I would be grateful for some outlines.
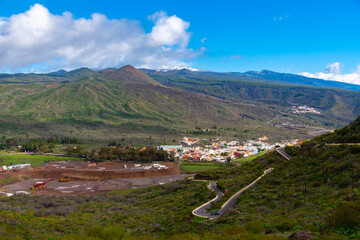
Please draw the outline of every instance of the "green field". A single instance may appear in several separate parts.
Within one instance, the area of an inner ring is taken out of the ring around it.
[[[32,195],[18,195],[10,197],[0,197],[0,231],[1,239],[122,239],[176,240],[181,239],[219,240],[226,239],[270,239],[274,240],[287,239],[294,231],[311,231],[315,239],[325,240],[360,239],[360,147],[348,145],[331,146],[325,145],[327,139],[345,138],[352,142],[357,139],[360,129],[360,117],[349,128],[316,138],[297,147],[287,147],[286,152],[293,157],[290,161],[286,160],[276,152],[272,151],[240,166],[230,167],[231,163],[218,164],[212,163],[196,163],[184,162],[184,166],[202,167],[219,166],[219,169],[203,171],[195,175],[194,180],[186,179],[161,185],[137,189],[117,190],[105,195],[46,196]],[[236,204],[225,214],[219,218],[211,221],[194,217],[192,211],[199,206],[214,198],[215,193],[207,188],[207,184],[195,180],[215,181],[221,191],[228,190],[224,197],[212,205],[212,209],[219,209],[227,199],[262,175],[264,171],[270,168],[274,170],[238,197]],[[12,181],[8,178],[2,181]]]
[[[191,173],[192,172],[198,172],[207,170],[211,170],[218,169],[222,167],[222,164],[216,163],[211,163],[201,162],[197,163],[193,162],[185,162],[180,165],[180,169],[185,172]]]
[[[266,153],[270,151],[263,151],[261,152],[260,152],[256,155],[251,156],[243,158],[241,158],[233,160],[234,162],[242,164],[246,162],[249,162],[255,159],[260,156],[264,155]]]
[[[301,127],[280,125],[285,122],[329,129],[333,129],[348,123],[360,113],[360,103],[359,92],[334,89],[292,85],[227,75],[191,73],[184,74],[176,73],[149,73],[153,79],[132,67],[128,66],[117,70],[110,74],[97,73],[87,69],[79,69],[60,76],[53,74],[48,75],[25,74],[0,76],[0,129],[7,138],[16,138],[20,144],[31,138],[66,137],[77,138],[83,142],[97,145],[115,141],[124,145],[154,145],[177,143],[179,134],[183,134],[190,137],[228,137],[244,140],[259,137],[259,133],[267,136],[274,142],[286,139],[309,138],[308,131]],[[289,110],[289,102],[310,106],[315,106],[321,110],[322,114],[293,115]]]
[[[0,164],[1,166],[5,165],[8,166],[14,164],[23,164],[30,163],[32,167],[37,167],[41,165],[42,163],[52,161],[76,161],[83,160],[79,158],[67,157],[54,156],[42,155],[30,155],[26,154],[8,153],[1,151],[0,154]]]

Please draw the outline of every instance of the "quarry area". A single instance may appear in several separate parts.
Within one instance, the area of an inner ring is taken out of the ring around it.
[[[176,164],[170,163],[130,163],[108,162],[101,162],[97,163],[82,161],[60,161],[54,162],[44,163],[42,167],[34,168],[27,166],[20,168],[16,168],[4,171],[0,171],[0,179],[13,179],[12,183],[6,184],[0,187],[0,194],[8,196],[19,194],[54,195],[63,195],[67,194],[74,195],[106,193],[115,189],[119,189],[138,188],[156,185],[161,185],[170,182],[182,179],[192,175],[186,174],[180,174],[179,170]]]

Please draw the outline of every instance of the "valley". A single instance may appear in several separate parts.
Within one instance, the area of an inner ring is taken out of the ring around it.
[[[249,1],[144,1],[76,1],[70,0],[54,1],[36,0],[16,1],[0,0],[0,240],[360,240],[360,31],[360,2],[352,0],[302,1],[265,0]]]
[[[186,70],[163,72],[140,71],[129,65],[118,69],[96,72],[85,68],[64,73],[11,75],[13,82],[3,80],[0,90],[0,126],[3,130],[3,135],[20,138],[53,137],[77,137],[90,144],[102,144],[111,140],[123,140],[128,144],[150,144],[168,143],[180,135],[236,137],[246,139],[256,136],[258,131],[279,140],[286,138],[311,138],[313,134],[311,128],[315,127],[330,130],[343,126],[348,123],[360,113],[359,92],[339,89],[284,84],[242,75],[205,72],[193,72]],[[316,108],[322,114],[297,114],[292,112],[291,107],[295,105]],[[33,79],[24,85],[21,79]],[[210,129],[206,132],[198,131],[198,129]]]
[[[140,181],[149,182],[144,186],[137,178],[99,181],[88,183],[74,179],[74,182],[62,183],[48,182],[50,196],[42,195],[46,190],[38,190],[36,195],[15,195],[9,198],[0,198],[2,205],[2,215],[12,223],[2,224],[0,230],[7,237],[21,236],[46,239],[50,236],[64,236],[64,239],[87,238],[95,233],[100,234],[120,234],[129,238],[141,239],[145,238],[162,239],[194,238],[209,239],[251,238],[258,239],[285,239],[298,232],[305,232],[318,239],[342,239],[355,238],[358,233],[358,220],[353,214],[358,214],[359,190],[359,146],[348,142],[356,143],[360,117],[347,127],[315,138],[304,143],[299,147],[288,147],[266,153],[240,165],[201,171],[194,176],[195,180],[186,178],[182,180],[171,175],[167,179],[175,182],[164,182],[155,176],[151,182],[145,177]],[[217,195],[206,187],[208,181],[216,181],[216,188],[225,195],[207,209],[209,214],[220,209],[236,193],[236,200],[232,201],[233,207],[220,216],[211,221],[193,216],[192,211]],[[113,168],[110,161],[97,164],[90,163],[92,168]],[[91,193],[82,193],[90,190],[107,191],[106,195],[95,195]],[[75,167],[84,166],[89,163],[75,162],[63,164]],[[18,183],[3,187],[9,189],[20,190]],[[40,225],[48,231],[39,232],[32,230]],[[11,231],[11,224],[16,224],[20,226],[15,233]],[[336,144],[331,144],[335,139],[346,139]],[[120,190],[127,184],[135,188]],[[115,163],[121,167],[131,163]],[[66,230],[58,227],[66,223]],[[161,184],[153,187],[154,180]],[[23,186],[30,186],[27,179]],[[47,163],[51,166],[61,163]],[[116,185],[118,189],[111,190]],[[53,191],[65,192],[60,194]],[[216,238],[220,231],[221,236]]]

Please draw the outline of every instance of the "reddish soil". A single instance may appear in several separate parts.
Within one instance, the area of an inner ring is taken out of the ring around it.
[[[74,180],[85,181],[94,181],[115,179],[130,178],[152,177],[157,176],[164,176],[168,175],[179,174],[179,171],[176,165],[171,163],[162,163],[160,164],[165,165],[169,168],[165,169],[157,169],[153,168],[149,169],[141,169],[141,167],[148,166],[151,166],[151,164],[139,164],[142,166],[137,168],[135,167],[135,163],[128,163],[106,162],[97,163],[79,162],[73,162],[69,163],[65,162],[52,163],[52,164],[26,172],[22,172],[21,175],[26,175],[30,177],[43,178],[60,178],[66,176]]]
[[[94,181],[80,181],[60,182],[56,179],[51,181],[46,184],[46,189],[38,189],[34,190],[32,194],[39,195],[89,195],[102,194],[106,193],[115,189],[123,190],[129,188],[139,188],[156,185],[161,185],[178,180],[183,179],[189,176],[194,176],[187,174],[175,174],[177,175],[160,176],[140,178],[128,178],[108,180]],[[20,191],[29,192],[31,188],[35,182],[43,181],[48,180],[43,178],[32,178],[32,179],[20,181],[2,187],[5,192],[15,194]]]
[[[163,184],[185,178],[190,175],[183,174],[179,174],[179,170],[176,164],[170,163],[158,163],[168,168],[158,169],[150,166],[154,163],[130,163],[108,162],[95,163],[75,161],[73,162],[61,162],[53,162],[46,164],[42,167],[34,169],[30,168],[9,171],[0,173],[0,180],[13,176],[13,183],[1,187],[5,192],[14,194],[20,191],[29,191],[35,182],[44,181],[50,179],[54,179],[46,184],[46,189],[36,189],[34,194],[57,195],[61,195],[68,194],[72,195],[85,194],[99,194],[108,192],[114,189],[118,189],[135,188]],[[70,178],[71,182],[59,182],[58,179],[65,176]]]

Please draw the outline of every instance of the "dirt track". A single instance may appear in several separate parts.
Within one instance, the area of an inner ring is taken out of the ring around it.
[[[192,175],[186,174],[175,174],[177,175],[161,176],[154,177],[136,178],[129,178],[109,180],[95,181],[81,181],[59,182],[57,179],[49,182],[46,185],[46,189],[38,189],[34,191],[34,194],[43,195],[83,195],[102,194],[110,191],[116,189],[139,188],[156,185],[160,185],[182,179],[186,177]],[[6,192],[11,193],[15,193],[19,191],[30,191],[31,187],[35,182],[48,180],[43,178],[34,178],[32,179],[26,180],[7,185],[2,187]]]
[[[114,189],[118,189],[137,188],[155,185],[164,184],[168,182],[179,180],[192,175],[186,174],[180,174],[177,165],[170,163],[160,163],[162,166],[158,168],[152,163],[129,163],[109,162],[93,163],[82,161],[77,162],[55,162],[47,163],[42,167],[34,169],[29,168],[18,171],[14,171],[10,174],[18,179],[18,181],[1,187],[5,192],[14,194],[19,191],[29,191],[35,182],[45,181],[49,179],[54,179],[46,184],[46,189],[36,189],[34,194],[48,195],[79,194],[98,194],[108,192]],[[58,179],[66,176],[72,179],[70,182],[59,182]]]
[[[162,165],[166,165],[167,169],[158,169],[154,168],[146,169],[142,169],[145,167],[150,167],[152,163],[141,164],[137,164],[141,167],[135,167],[137,163],[128,163],[106,162],[97,163],[81,162],[55,162],[44,165],[46,166],[39,168],[28,171],[23,171],[19,174],[35,178],[56,178],[56,179],[67,176],[73,180],[86,181],[95,181],[128,178],[136,178],[160,176],[179,174],[179,171],[176,165],[171,163],[161,163]]]

